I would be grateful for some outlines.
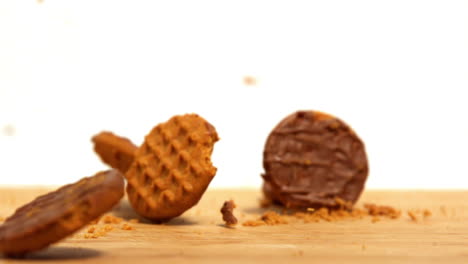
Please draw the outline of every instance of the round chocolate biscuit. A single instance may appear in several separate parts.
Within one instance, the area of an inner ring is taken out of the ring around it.
[[[116,135],[110,132],[104,131],[92,137],[92,141],[94,144],[94,149],[103,162],[115,169],[118,169],[120,172],[125,173],[133,162],[136,150],[138,149],[129,139],[122,137]]]
[[[64,238],[73,233],[111,209],[116,205],[123,196],[124,192],[124,184],[123,175],[116,170],[111,170],[98,173],[94,176],[82,179],[76,183],[67,185],[62,187],[57,190],[44,195],[21,207],[0,226],[0,252],[8,256],[20,256],[26,253],[42,249]]]
[[[178,216],[196,204],[199,200],[216,173],[216,169],[212,164],[210,159],[213,149],[214,143],[219,139],[215,129],[212,125],[196,114],[187,114],[180,116],[175,116],[166,122],[158,125],[145,137],[145,141],[137,150],[135,160],[125,175],[127,179],[127,192],[129,201],[137,213],[151,220],[162,221]]]
[[[288,116],[277,125],[267,139],[264,150],[263,161],[265,172],[262,176],[264,180],[263,190],[266,197],[289,208],[306,208],[335,207],[339,205],[340,199],[348,202],[355,203],[363,190],[368,173],[368,163],[363,142],[349,126],[339,119],[327,114],[316,111],[299,111]]]

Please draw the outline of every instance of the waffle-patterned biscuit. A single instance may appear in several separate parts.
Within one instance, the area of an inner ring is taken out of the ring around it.
[[[94,149],[103,162],[107,164],[113,168],[117,169],[123,173],[127,171],[134,159],[136,150],[139,148],[132,143],[129,139],[112,134],[114,133],[104,131],[96,135],[92,139],[94,145]]]
[[[124,191],[124,183],[122,174],[116,170],[101,172],[92,177],[84,178],[75,183],[64,186],[53,192],[44,195],[21,207],[0,226],[0,252],[8,256],[20,256],[26,253],[42,249],[60,240],[73,233],[112,208],[122,198]]]
[[[163,221],[178,216],[196,204],[199,200],[216,173],[216,169],[212,164],[210,158],[214,143],[219,139],[214,127],[195,113],[181,116],[175,116],[166,122],[158,125],[147,135],[144,142],[137,151],[135,160],[125,175],[128,181],[127,192],[130,203],[139,214],[149,219]]]

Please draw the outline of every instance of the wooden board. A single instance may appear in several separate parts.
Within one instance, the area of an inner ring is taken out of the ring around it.
[[[14,260],[0,259],[0,263],[54,263],[60,261],[71,263],[187,263],[262,263],[266,262],[281,263],[292,261],[299,263],[392,263],[431,263],[435,262],[450,263],[468,263],[468,191],[367,191],[362,197],[359,203],[368,202],[391,205],[403,211],[402,217],[397,220],[384,219],[373,224],[370,217],[359,220],[346,220],[334,222],[301,223],[273,226],[247,227],[239,225],[235,228],[224,228],[219,210],[223,202],[228,199],[234,199],[238,206],[235,213],[241,222],[256,218],[265,210],[259,207],[260,192],[256,190],[209,190],[197,206],[188,211],[182,216],[163,225],[144,223],[131,224],[136,230],[122,230],[118,228],[97,239],[84,239],[83,234],[86,230],[53,246],[46,250],[33,254],[25,260]],[[18,206],[47,191],[47,188],[2,188],[0,192],[0,216],[6,217]],[[433,215],[429,218],[415,223],[406,214],[407,209],[430,209]],[[126,201],[122,201],[121,205],[113,211],[114,214],[128,220],[137,217]]]

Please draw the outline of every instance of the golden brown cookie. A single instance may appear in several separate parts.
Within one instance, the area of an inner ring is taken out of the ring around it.
[[[110,132],[101,132],[93,137],[92,140],[94,144],[94,149],[103,162],[107,164],[113,168],[117,169],[123,173],[127,171],[134,159],[135,153],[138,147],[132,143],[129,139],[122,137],[116,135]]]
[[[64,186],[55,191],[39,197],[27,204],[21,207],[0,226],[0,252],[8,256],[20,256],[26,253],[42,249],[64,238],[73,233],[111,209],[116,205],[123,196],[124,182],[122,174],[116,170],[111,170],[98,173],[95,176],[84,178],[76,183]]]
[[[178,216],[196,204],[199,200],[216,173],[216,169],[212,164],[210,159],[214,143],[219,139],[215,129],[212,125],[196,114],[188,114],[181,116],[175,116],[166,122],[158,125],[147,135],[144,142],[137,151],[135,160],[125,175],[128,181],[127,192],[130,203],[139,214],[149,219],[163,221]]]

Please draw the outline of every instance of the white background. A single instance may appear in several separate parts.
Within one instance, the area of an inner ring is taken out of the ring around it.
[[[299,109],[317,109],[336,115],[351,125],[366,143],[371,171],[367,184],[368,188],[468,188],[468,103],[468,1],[374,1],[192,1],[92,1],[46,0],[42,3],[32,0],[0,0],[0,184],[61,184],[71,182],[105,168],[92,151],[91,136],[103,130],[110,130],[130,138],[138,144],[152,127],[176,114],[196,112],[215,125],[222,140],[216,144],[213,159],[218,171],[211,187],[261,186],[263,144],[269,132],[285,116]],[[257,79],[256,85],[246,85],[243,80],[246,75]]]

